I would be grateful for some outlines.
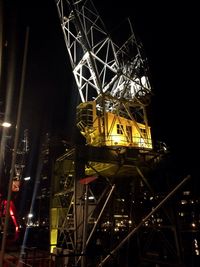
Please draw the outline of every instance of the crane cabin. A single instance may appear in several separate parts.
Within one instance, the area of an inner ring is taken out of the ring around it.
[[[90,102],[80,103],[77,108],[77,125],[82,135],[85,137],[87,145],[96,146],[130,147],[147,150],[152,150],[151,128],[147,125],[125,117],[119,115],[112,112],[107,112],[101,113],[96,107],[96,101],[88,101]]]

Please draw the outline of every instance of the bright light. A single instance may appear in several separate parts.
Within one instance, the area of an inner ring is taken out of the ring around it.
[[[29,177],[25,177],[24,180],[27,181],[31,179],[30,175]]]
[[[33,216],[32,212],[31,214],[30,212],[28,215],[28,218],[32,218]]]
[[[6,128],[7,128],[11,127],[11,123],[7,122],[3,122],[1,125]]]

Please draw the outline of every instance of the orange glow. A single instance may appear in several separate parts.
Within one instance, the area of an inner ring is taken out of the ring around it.
[[[12,185],[12,191],[14,192],[18,192],[20,188],[20,181],[18,180],[13,180]]]

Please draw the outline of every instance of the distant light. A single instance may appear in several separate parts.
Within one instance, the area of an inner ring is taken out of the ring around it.
[[[33,216],[32,212],[31,214],[30,212],[28,215],[28,218],[32,218]]]
[[[183,205],[187,204],[187,200],[181,200],[181,204]]]
[[[7,122],[3,122],[1,125],[6,128],[7,128],[11,127],[11,123]]]
[[[30,175],[29,177],[25,177],[24,180],[27,181],[31,179]]]
[[[190,191],[183,191],[183,195],[190,195]]]
[[[163,149],[165,151],[167,151],[167,147],[164,146]]]

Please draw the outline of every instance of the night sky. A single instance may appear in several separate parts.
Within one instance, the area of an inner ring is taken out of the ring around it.
[[[182,2],[175,6],[173,1],[133,1],[129,0],[119,1],[94,1],[95,5],[106,25],[111,30],[128,17],[131,19],[136,36],[140,39],[143,44],[148,61],[153,95],[149,113],[149,121],[152,128],[153,139],[163,141],[169,146],[173,158],[177,163],[179,167],[197,175],[197,158],[195,154],[199,141],[197,112],[198,106],[197,85],[193,84],[197,78],[195,74],[195,59],[196,55],[195,42],[195,21],[196,17],[194,13],[195,7]],[[16,80],[19,84],[23,48],[26,30],[29,26],[29,45],[28,49],[22,122],[22,129],[28,128],[32,139],[37,140],[42,133],[50,132],[54,135],[60,135],[69,140],[73,139],[74,128],[73,123],[78,96],[77,92],[73,91],[74,82],[69,62],[67,50],[66,50],[54,0],[16,1],[6,1],[4,15],[6,23],[5,27],[6,31],[5,35],[8,40],[8,48],[12,38],[16,38]]]

